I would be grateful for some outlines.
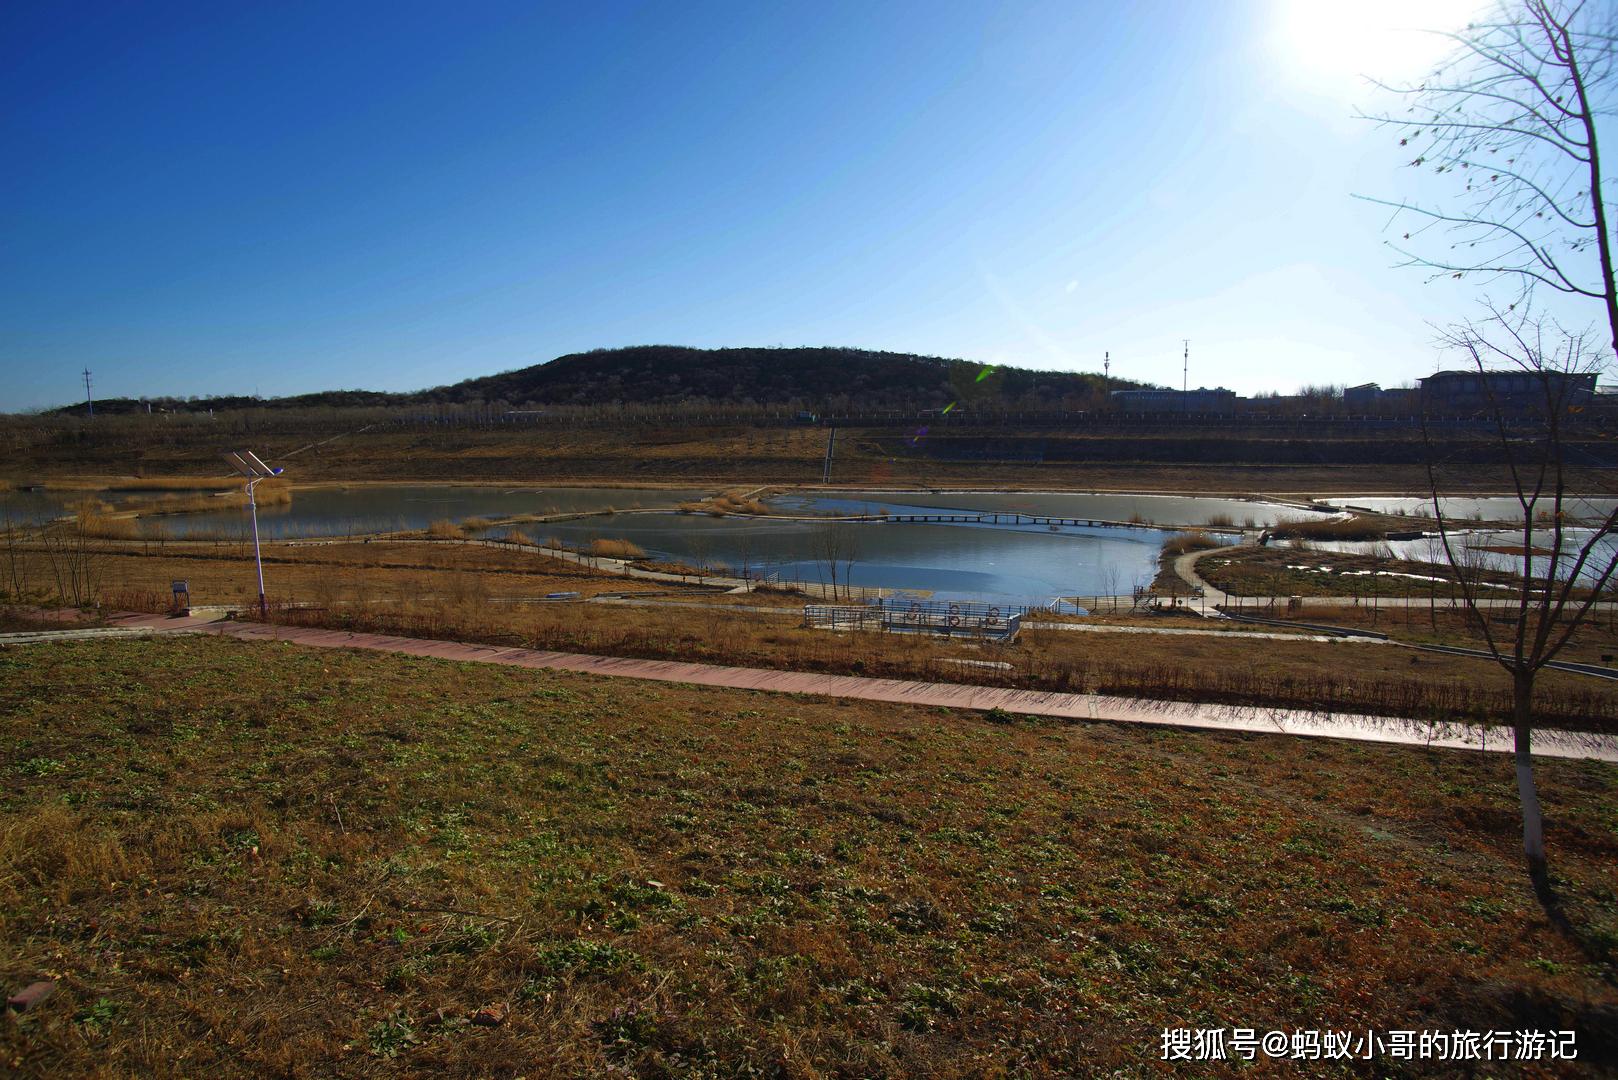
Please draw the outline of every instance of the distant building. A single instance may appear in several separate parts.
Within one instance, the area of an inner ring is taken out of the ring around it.
[[[1596,393],[1597,373],[1572,373],[1557,371],[1492,370],[1442,370],[1419,380],[1421,405],[1427,413],[1467,412],[1498,407],[1511,411],[1543,409],[1550,400],[1563,407],[1588,404]]]
[[[1379,405],[1383,393],[1378,383],[1373,382],[1345,388],[1343,392],[1343,404],[1352,411],[1370,411]]]
[[[1369,383],[1344,389],[1342,396],[1344,411],[1353,414],[1399,415],[1414,411],[1418,403],[1416,390],[1398,388],[1384,390],[1376,383]]]
[[[1235,392],[1224,388],[1200,388],[1194,391],[1152,390],[1127,390],[1111,391],[1111,403],[1117,409],[1132,412],[1233,412],[1237,399]]]

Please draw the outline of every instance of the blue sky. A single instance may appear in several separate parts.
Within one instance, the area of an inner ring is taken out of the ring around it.
[[[0,287],[0,410],[73,401],[81,367],[93,369],[98,396],[421,388],[543,361],[570,351],[632,344],[853,345],[1047,368],[1095,371],[1110,350],[1115,375],[1179,384],[1181,339],[1191,338],[1191,384],[1288,390],[1302,383],[1406,382],[1435,368],[1432,326],[1467,313],[1473,291],[1392,268],[1380,213],[1351,194],[1399,195],[1406,180],[1393,139],[1352,115],[1369,97],[1351,75],[1413,62],[1345,6],[1301,0],[1014,4],[36,4],[14,0],[0,11]],[[1400,19],[1421,20],[1415,1],[1395,5]]]

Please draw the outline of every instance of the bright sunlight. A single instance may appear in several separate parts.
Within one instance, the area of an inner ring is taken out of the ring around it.
[[[1366,75],[1387,81],[1417,78],[1448,54],[1453,44],[1438,29],[1459,29],[1490,5],[1482,0],[1360,0],[1351,4],[1328,3],[1321,0],[1275,0],[1271,45],[1293,71],[1295,78],[1318,93],[1348,94],[1363,86]]]

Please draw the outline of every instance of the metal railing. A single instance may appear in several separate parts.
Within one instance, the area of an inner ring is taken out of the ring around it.
[[[837,630],[875,630],[894,633],[925,633],[948,637],[985,638],[1009,642],[1019,631],[1026,608],[985,603],[883,599],[864,605],[805,605],[804,625],[810,628]]]

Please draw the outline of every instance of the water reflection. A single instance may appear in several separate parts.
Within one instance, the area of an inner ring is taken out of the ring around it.
[[[1010,528],[873,522],[841,524],[854,555],[846,580],[857,586],[901,590],[938,599],[985,600],[1011,604],[1046,604],[1056,596],[1123,592],[1152,578],[1165,533],[1142,529],[1068,529],[1054,534],[1041,527]],[[596,539],[627,539],[655,557],[724,568],[735,574],[783,581],[828,582],[831,576],[817,541],[829,525],[808,521],[767,521],[687,515],[634,514],[567,522],[526,529],[535,540],[552,538],[583,548]]]

